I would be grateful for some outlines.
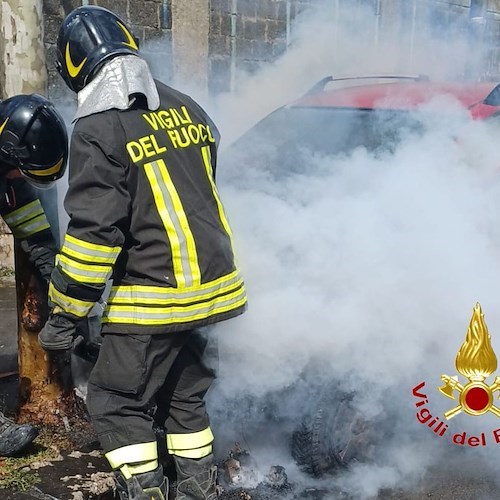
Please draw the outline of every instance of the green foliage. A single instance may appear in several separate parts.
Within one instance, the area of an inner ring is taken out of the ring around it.
[[[40,478],[38,473],[34,472],[27,466],[18,468],[11,463],[5,463],[2,468],[3,468],[0,478],[0,489],[4,489],[7,488],[18,491],[28,491],[36,484],[40,482]]]
[[[40,478],[39,473],[30,467],[35,463],[45,463],[57,459],[60,455],[58,449],[50,444],[51,442],[50,436],[46,436],[42,434],[37,439],[25,452],[24,456],[0,458],[0,490],[8,488],[17,491],[25,491],[29,490],[36,484],[40,482]],[[0,491],[0,498],[2,496]]]

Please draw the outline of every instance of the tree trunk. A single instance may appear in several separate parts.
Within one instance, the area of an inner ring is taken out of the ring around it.
[[[47,288],[18,244],[15,243],[15,264],[18,319],[18,357],[20,388],[20,398],[19,421],[28,421],[35,424],[52,425],[62,428],[62,422],[67,428],[68,418],[75,413],[75,400],[70,373],[70,366],[66,360],[55,361],[38,345],[38,334],[48,317]],[[2,91],[4,98],[20,94],[38,93],[46,96],[47,86],[47,76],[43,30],[42,0],[5,0],[0,3],[0,48],[2,52],[0,59],[0,77]]]
[[[62,424],[67,425],[68,420],[75,412],[75,405],[71,372],[70,358],[53,358],[40,347],[38,341],[38,333],[46,322],[49,310],[47,298],[47,288],[20,247],[16,242],[15,249],[16,289],[18,312],[18,350],[20,411],[19,416],[19,421],[34,423],[63,428]]]

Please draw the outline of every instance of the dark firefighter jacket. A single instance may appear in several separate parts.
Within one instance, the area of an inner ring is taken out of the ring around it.
[[[157,82],[161,105],[157,111],[149,111],[140,97],[127,111],[110,110],[81,118],[76,122],[71,141],[69,187],[64,204],[70,220],[49,291],[51,301],[57,306],[54,312],[64,312],[79,317],[86,316],[102,293],[108,278],[112,276],[112,285],[103,315],[103,333],[166,333],[209,324],[241,314],[247,305],[243,281],[234,261],[231,233],[214,180],[218,132],[204,111],[188,96]]]
[[[49,223],[41,203],[33,189],[23,178],[11,178],[4,174],[0,175],[0,214],[9,227],[14,237],[21,241],[21,248],[27,253],[29,261],[33,264],[45,281],[49,282],[54,263],[55,256],[58,250],[55,240],[50,229]]]

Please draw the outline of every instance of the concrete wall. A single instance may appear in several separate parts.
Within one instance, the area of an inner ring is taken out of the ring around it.
[[[178,80],[187,82],[194,81],[202,88],[207,88],[208,83],[209,45],[210,6],[208,0],[191,0],[187,2],[183,0],[172,0],[172,36],[173,72]]]

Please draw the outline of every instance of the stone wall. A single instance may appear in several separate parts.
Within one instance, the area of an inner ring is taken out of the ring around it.
[[[65,87],[55,67],[56,53],[56,42],[59,28],[64,17],[75,8],[85,4],[99,5],[114,11],[129,25],[135,36],[139,38],[141,49],[153,67],[166,79],[170,76],[171,70],[170,50],[171,30],[171,0],[97,0],[93,1],[77,0],[43,0],[43,9],[45,28],[45,42],[47,53],[47,63],[49,74],[49,95],[52,99],[65,100],[75,98]]]
[[[4,274],[6,270],[12,270],[14,267],[14,260],[13,239],[9,229],[0,217],[0,276]]]
[[[285,51],[291,24],[296,15],[309,5],[309,0],[195,0],[188,2],[184,0],[96,0],[87,2],[80,0],[44,0],[45,39],[49,74],[49,97],[59,100],[72,98],[71,93],[65,89],[55,67],[55,44],[59,27],[62,20],[71,10],[85,3],[110,8],[126,21],[141,42],[142,51],[152,66],[155,75],[167,82],[173,78],[174,71],[194,74],[198,82],[200,77],[191,62],[192,57],[206,52],[206,68],[202,80],[206,80],[208,89],[213,93],[228,90],[231,85],[231,75],[235,69],[244,69],[251,72],[263,64],[269,63]],[[172,44],[177,50],[177,62],[172,53]],[[191,49],[188,56],[184,47]],[[205,41],[200,38],[206,32]],[[203,3],[207,12],[205,17]]]
[[[251,73],[274,60],[287,50],[297,15],[320,4],[319,0],[194,0],[189,2],[179,0],[44,0],[45,36],[49,74],[49,95],[56,99],[73,97],[64,87],[55,69],[55,42],[60,24],[64,16],[74,8],[85,3],[98,5],[112,9],[126,21],[140,40],[142,49],[156,76],[169,83],[177,74],[182,82],[188,76],[214,94],[232,89],[238,83],[233,80],[239,69]],[[418,38],[437,34],[451,37],[471,29],[470,13],[484,11],[487,15],[477,24],[490,48],[486,58],[490,73],[494,72],[500,60],[498,42],[500,35],[500,0],[332,0],[328,9],[353,10],[360,6],[371,7],[367,12],[377,18],[381,37],[409,34],[412,22],[417,22],[415,43],[419,42]]]
[[[229,90],[234,82],[232,78],[236,70],[242,70],[251,73],[265,64],[270,63],[286,51],[289,41],[292,22],[299,13],[310,6],[309,1],[259,0],[211,0],[210,32],[210,75],[209,82],[210,90],[214,93]]]

